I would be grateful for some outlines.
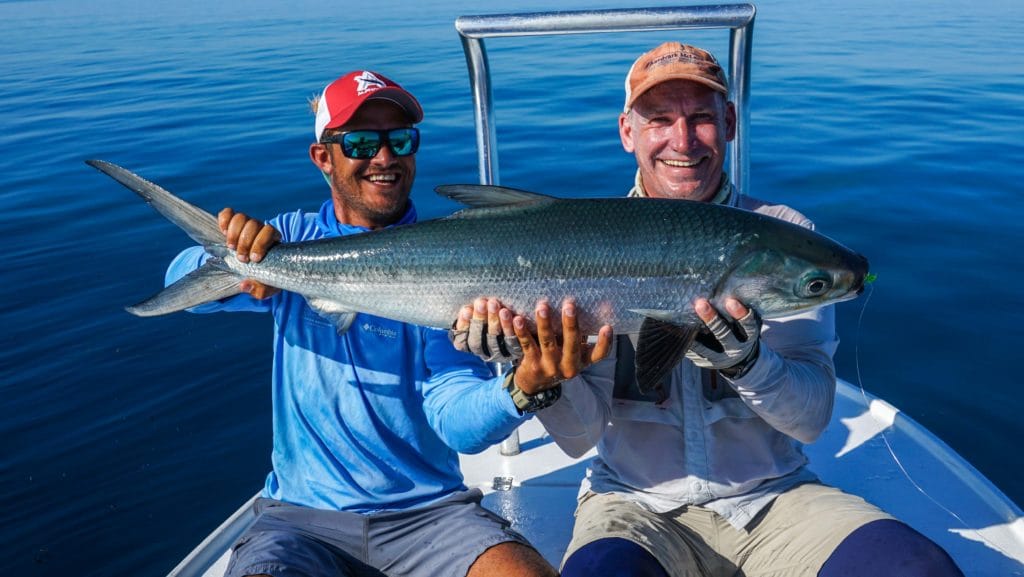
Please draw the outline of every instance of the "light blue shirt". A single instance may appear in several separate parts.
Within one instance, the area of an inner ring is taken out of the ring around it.
[[[263,496],[310,507],[364,513],[408,508],[430,503],[464,487],[456,452],[476,453],[506,438],[526,417],[520,416],[508,394],[482,360],[454,349],[445,331],[413,325],[360,313],[346,333],[340,337],[331,323],[309,307],[302,295],[284,291],[261,302],[245,294],[194,308],[193,312],[237,311],[268,312],[274,316],[272,388],[273,404],[273,469],[267,476]],[[298,211],[281,215],[268,222],[281,232],[283,242],[296,242],[365,232],[363,228],[341,224],[336,219],[331,201],[325,203],[317,215]],[[184,250],[171,264],[166,275],[167,285],[197,268],[209,257],[200,246]],[[412,223],[417,219],[412,207],[398,224]]]

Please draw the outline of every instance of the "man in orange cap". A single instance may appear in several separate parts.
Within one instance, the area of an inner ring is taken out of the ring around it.
[[[596,446],[598,452],[581,487],[573,535],[562,565],[562,577],[601,575],[646,577],[689,576],[837,576],[842,575],[954,577],[962,575],[946,553],[928,539],[859,497],[822,484],[808,467],[800,445],[814,441],[830,421],[836,385],[833,355],[838,344],[832,306],[765,322],[735,298],[726,299],[723,312],[701,297],[693,306],[707,327],[665,381],[661,394],[645,394],[635,385],[634,344],[628,336],[618,336],[610,358],[559,384],[562,395],[536,413],[557,444],[571,456],[580,456]],[[723,70],[710,52],[669,41],[638,57],[627,75],[625,107],[618,120],[622,147],[635,156],[638,169],[630,196],[680,199],[729,205],[811,227],[813,223],[791,208],[737,194],[723,170],[727,142],[735,138],[736,114]],[[497,339],[518,340],[522,349],[537,350],[535,338],[519,325],[509,325],[510,311],[484,298],[465,310],[454,328],[456,346],[479,354],[492,350]],[[538,305],[537,335],[551,335],[553,319],[546,302]],[[569,315],[560,320],[571,332],[575,320]]]

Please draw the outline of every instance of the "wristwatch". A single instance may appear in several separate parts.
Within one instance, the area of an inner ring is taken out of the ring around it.
[[[549,406],[556,402],[561,396],[562,391],[561,382],[553,387],[531,395],[524,392],[514,383],[515,366],[506,375],[504,381],[504,387],[509,393],[517,409],[522,413],[532,413]]]

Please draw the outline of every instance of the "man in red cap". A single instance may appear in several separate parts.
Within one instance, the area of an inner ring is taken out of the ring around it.
[[[305,575],[433,577],[443,575],[481,577],[501,575],[552,576],[558,573],[504,519],[480,506],[481,492],[464,486],[456,451],[477,452],[503,439],[526,418],[482,361],[453,349],[445,332],[362,314],[348,319],[347,330],[339,336],[335,318],[328,319],[300,295],[244,280],[242,295],[197,307],[194,312],[233,311],[267,312],[274,317],[273,414],[273,467],[255,507],[256,521],[234,546],[227,575]],[[422,107],[409,92],[379,73],[363,70],[350,73],[329,84],[315,103],[315,140],[308,155],[330,185],[331,196],[316,213],[297,211],[279,215],[267,223],[224,208],[218,218],[238,260],[258,262],[277,241],[296,242],[358,233],[416,221],[416,213],[409,197],[415,174]],[[182,252],[167,271],[168,284],[201,266],[208,256],[200,246]]]
[[[925,537],[860,498],[822,484],[808,467],[800,445],[816,440],[830,420],[836,385],[832,356],[838,344],[832,306],[763,322],[740,301],[728,297],[721,312],[706,299],[697,299],[693,306],[709,330],[696,340],[663,383],[663,395],[642,393],[634,383],[634,346],[629,336],[618,336],[610,358],[560,384],[561,396],[536,413],[562,450],[577,458],[596,446],[598,452],[582,484],[573,534],[562,565],[562,577],[605,575],[640,577],[697,576],[827,577],[857,575],[876,577],[953,577],[962,575],[946,553]],[[627,75],[625,108],[618,120],[622,147],[635,156],[638,169],[630,196],[679,199],[725,204],[811,227],[813,223],[791,208],[738,195],[723,172],[726,144],[735,137],[736,115],[723,70],[710,52],[669,41],[638,57]],[[457,346],[484,356],[499,338],[517,340],[523,349],[536,350],[536,340],[526,330],[506,321],[512,314],[493,300],[479,299],[472,313],[467,306],[455,327]],[[538,336],[551,335],[555,316],[538,314],[549,305],[540,303],[536,314]],[[571,330],[574,319],[562,317],[561,322]]]

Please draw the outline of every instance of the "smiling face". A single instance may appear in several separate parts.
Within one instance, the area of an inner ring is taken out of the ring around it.
[[[731,102],[727,102],[723,95],[700,83],[684,80],[670,80],[657,85],[639,96],[629,111],[620,115],[619,124],[621,141],[625,150],[635,155],[645,191],[649,197],[707,201],[714,197],[720,186],[727,142],[735,137],[735,110]]]
[[[328,175],[331,184],[335,213],[340,223],[372,228],[380,228],[397,222],[407,210],[410,192],[416,172],[415,155],[397,157],[386,144],[371,159],[357,159],[345,157],[338,143],[315,143],[310,146],[310,157],[320,170]],[[412,126],[404,110],[391,102],[380,100],[369,100],[359,108],[349,121],[332,132],[343,132],[363,129],[384,130]]]

